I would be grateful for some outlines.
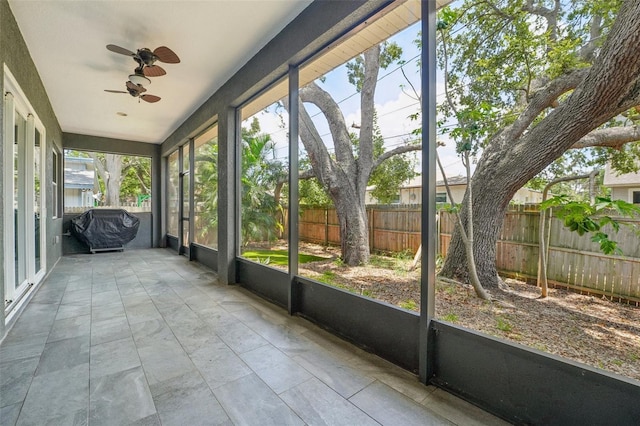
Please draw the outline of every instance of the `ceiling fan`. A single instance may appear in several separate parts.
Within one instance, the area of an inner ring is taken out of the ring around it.
[[[150,49],[146,48],[137,49],[135,53],[125,48],[113,44],[109,44],[105,47],[110,51],[132,57],[138,64],[135,73],[138,74],[142,74],[147,77],[158,77],[166,74],[166,71],[161,67],[155,64],[156,61],[171,64],[175,64],[180,63],[180,60],[176,53],[166,46],[161,46],[151,51]]]
[[[152,103],[158,102],[161,98],[155,95],[147,94],[143,93],[147,91],[142,85],[136,84],[130,81],[127,81],[126,84],[127,91],[113,90],[109,90],[105,89],[105,92],[114,93],[130,94],[131,96],[136,97],[140,100],[141,99],[147,102]]]

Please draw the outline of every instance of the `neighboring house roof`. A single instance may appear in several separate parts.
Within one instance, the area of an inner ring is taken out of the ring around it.
[[[83,163],[88,164],[86,163],[93,165],[94,162],[93,158],[89,157],[80,157],[70,156],[66,156],[64,157],[65,163],[72,164],[79,164]]]
[[[94,185],[94,170],[74,170],[65,168],[64,173],[64,182],[65,188],[76,189],[92,189]]]
[[[457,176],[447,177],[447,183],[449,186],[462,185],[466,186],[467,182],[467,180],[466,176],[463,176],[459,175]],[[436,186],[443,186],[445,185],[444,180],[440,180],[436,181]]]
[[[408,181],[407,183],[400,186],[400,189],[419,188],[422,186],[422,179],[421,175],[418,175]],[[465,176],[457,176],[447,177],[447,181],[449,185],[466,185],[467,180]],[[444,182],[445,181],[441,180],[436,181],[436,186],[444,186]],[[369,187],[366,189],[371,189],[374,187]]]
[[[608,163],[605,168],[605,172],[604,176],[603,185],[608,187],[627,186],[640,186],[640,173],[629,173],[617,175],[617,174]]]

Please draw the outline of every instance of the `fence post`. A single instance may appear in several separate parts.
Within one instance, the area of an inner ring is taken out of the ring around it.
[[[328,212],[328,208],[325,208],[324,210],[325,226],[325,246],[328,246],[329,240],[329,225]]]
[[[404,228],[403,239],[403,243],[402,248],[403,246],[403,252],[409,248],[409,207],[405,205],[405,219]]]
[[[374,227],[375,213],[375,208],[371,206],[368,208],[369,224],[369,238],[370,252],[373,252],[375,248],[375,231]]]

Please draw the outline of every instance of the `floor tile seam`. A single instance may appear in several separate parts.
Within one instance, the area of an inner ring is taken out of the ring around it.
[[[369,418],[375,423],[379,425],[383,425],[375,419],[370,415],[355,404],[349,399],[355,395],[355,394],[348,398],[345,397],[338,392],[319,378],[312,374],[312,377],[301,383],[288,389],[287,391],[282,392],[279,396],[286,392],[295,388],[301,386],[306,383],[313,380],[314,378],[322,383],[327,386],[327,387],[351,406]],[[357,394],[363,390],[361,390],[355,393]],[[291,410],[295,411],[292,407]]]
[[[140,368],[144,377],[150,397],[151,393],[146,374],[146,372],[141,362],[140,365],[133,367],[120,371],[97,377],[92,379],[90,375],[90,363],[89,366],[88,390],[87,407],[87,425],[90,425],[90,421],[92,404],[92,395],[91,386],[94,381],[98,382],[106,377]],[[158,411],[152,396],[151,398],[156,416]]]
[[[62,298],[61,298],[57,305],[56,313],[54,317],[48,332],[47,333],[47,337],[40,353],[40,355],[36,369],[33,374],[32,379],[29,385],[30,390],[32,382],[36,374],[42,360],[42,356],[44,355],[45,349],[50,338],[55,324],[57,315],[58,315],[61,304]],[[40,287],[41,290],[47,283],[45,280]],[[66,286],[65,287],[65,293],[66,291]],[[26,401],[26,394],[25,399]]]
[[[218,398],[219,397],[215,394],[214,390],[206,379],[203,375],[199,368],[195,364],[191,358],[192,357],[188,354],[190,360],[195,367],[195,369],[202,380],[211,393],[211,394],[214,399],[219,405],[227,417],[232,423],[233,424],[235,424],[232,419],[232,418],[227,410],[222,403]],[[155,400],[154,403],[155,405]]]
[[[265,343],[247,350],[240,352],[234,349],[228,344],[223,336],[225,336],[217,333],[219,332],[214,331],[214,334],[232,351],[235,356],[241,357],[242,354],[253,351],[254,350],[269,345],[273,346],[270,342],[258,334],[259,337],[263,339]]]
[[[26,396],[28,395],[28,390],[26,395],[25,393],[25,397],[22,400],[22,401],[14,403],[15,404],[10,404],[6,406],[0,407],[1,408],[2,408],[17,404],[19,403],[20,405],[20,407],[18,411],[18,415],[16,417],[16,422],[15,424],[16,426],[22,412],[23,408],[24,408],[24,404],[26,400]],[[29,388],[30,390],[31,385],[30,383]]]
[[[55,322],[61,303],[62,297],[58,303],[57,302],[58,307],[55,315],[52,322],[43,346],[39,356],[38,357],[38,363],[30,378],[28,387],[24,397],[20,404],[20,408],[18,414],[16,418],[16,425],[23,411],[25,401],[26,401],[28,396],[31,389],[32,384],[41,362],[46,346],[48,340],[50,336],[54,326]],[[39,292],[47,283],[47,277],[45,280],[40,286],[38,290]],[[68,280],[65,286],[65,292],[68,285]]]
[[[90,313],[89,316],[90,325],[89,332],[89,351],[88,380],[87,411],[87,425],[90,421],[91,405],[91,395],[92,377],[91,379],[92,353],[93,344],[92,340],[94,320],[93,322],[93,278],[94,268],[92,265],[91,269],[92,275],[91,294],[91,298],[89,302]]]
[[[275,390],[270,387],[254,370],[249,367],[249,370],[254,374],[256,378],[266,386],[266,388],[270,390],[275,396],[277,398],[296,416],[300,419],[305,426],[308,423],[304,421],[301,416],[286,403]],[[247,375],[243,376],[215,388],[211,389],[214,396],[217,400],[214,389],[218,389],[223,386],[225,386],[243,379],[247,377]],[[223,404],[219,402],[226,414],[227,411]],[[235,426],[232,417],[227,414],[229,418]],[[244,360],[240,360],[243,362],[244,364]]]
[[[194,361],[191,355],[184,346],[182,342],[176,334],[170,323],[165,317],[160,310],[158,310],[152,298],[150,297],[152,303],[161,316],[162,320],[169,330],[177,343],[189,360],[193,367],[195,371],[197,371],[200,376],[210,389],[213,394],[213,391],[204,377],[202,373],[197,365]],[[145,379],[147,379],[147,384],[149,387],[148,379],[146,375],[146,370],[144,370],[144,365],[141,359],[141,364],[145,373]],[[139,352],[138,345],[133,338],[137,353],[140,358]],[[221,339],[220,340],[230,351],[234,351]],[[220,337],[214,332],[219,339]],[[186,302],[184,306],[188,306]],[[241,360],[243,363],[245,362]],[[220,403],[220,401],[217,402]]]
[[[378,381],[377,379],[368,375],[364,375],[364,377],[372,380],[360,389],[356,391],[352,394],[348,396],[342,394],[338,389],[334,388],[331,384],[326,382],[319,377],[315,373],[311,372],[309,373],[315,377],[332,390],[345,399],[348,400],[365,389],[370,386],[374,383]],[[308,363],[313,365],[314,363],[313,361],[308,359],[303,356],[305,354],[299,354],[292,358],[303,358]],[[308,371],[310,370],[304,368]]]
[[[285,391],[281,392],[280,394],[276,394],[285,405],[294,413],[300,418],[302,422],[306,425],[308,424],[304,419],[301,413],[298,412],[295,408],[291,406],[283,399],[281,395],[286,392],[287,392],[312,380],[315,378],[318,380],[321,380],[312,374],[312,377],[299,384],[295,386],[291,387]],[[336,393],[351,405],[360,411],[364,413],[367,417],[372,418],[368,414],[363,411],[346,399],[340,395],[336,392]],[[376,420],[372,419],[375,423],[380,424]],[[330,389],[335,392],[331,387]]]
[[[138,346],[133,336],[133,332],[131,329],[131,325],[126,309],[123,302],[124,315],[127,321],[127,326],[129,327],[130,337],[134,345],[137,357],[139,362],[139,366],[133,367],[131,369],[135,368],[140,367],[144,376],[145,382],[150,396],[151,394],[150,387],[146,369],[145,369],[140,355]],[[91,411],[91,385],[92,381],[91,376],[91,350],[92,346],[90,346],[89,373],[89,383],[88,408],[88,422],[89,420],[89,414]],[[155,400],[151,397],[156,416],[159,413],[155,404]],[[118,292],[120,296],[122,303],[122,295],[118,286]],[[100,379],[104,376],[94,378],[94,380]],[[91,311],[93,311],[93,303],[91,306]],[[93,321],[91,318],[91,322],[93,326]]]
[[[296,364],[297,366],[301,368],[311,376],[311,377],[303,382],[303,383],[314,378],[320,380],[314,373],[310,371],[294,359],[285,353],[276,346],[271,343],[272,342],[267,341],[269,345],[279,352],[289,360]],[[253,373],[260,377],[260,375],[257,370],[254,369],[242,359],[241,355],[237,354],[240,359],[244,362]],[[299,385],[299,384],[294,385],[289,387],[285,390],[278,393],[275,389],[272,388],[267,384],[272,391],[278,395],[279,395]],[[262,345],[261,347],[255,348],[250,351],[244,352],[246,353],[263,347],[267,345]]]
[[[144,376],[145,382],[150,395],[152,400],[156,415],[159,417],[157,408],[155,402],[151,393],[151,388],[149,383],[149,379],[139,350],[138,343],[136,342],[129,318],[126,307],[123,302],[124,317],[127,321],[127,325],[129,329],[131,339],[133,342],[135,348],[136,354],[140,363],[140,367]],[[118,286],[118,292],[122,300],[122,295]],[[152,298],[148,294],[145,288],[145,292],[150,299]],[[163,322],[164,320],[166,325],[166,322],[163,316]]]
[[[351,403],[352,398],[364,391],[368,388],[377,384],[387,387],[393,391],[399,394],[400,397],[405,399],[408,403],[417,405],[421,408],[425,409],[432,415],[438,418],[442,418],[453,426],[458,426],[457,424],[448,418],[442,415],[425,405],[421,403],[414,400],[414,399],[381,381],[377,379],[375,380],[348,398]]]
[[[249,322],[244,322],[244,324],[254,332],[259,335],[283,353],[291,358],[293,358],[286,353],[283,349],[264,335],[258,330],[254,329],[250,324],[253,323],[257,323],[260,321],[251,321]],[[304,336],[300,333],[288,326],[283,324],[276,324],[270,323],[279,327],[283,327],[292,332],[295,336],[295,337],[305,341],[307,343],[312,344],[316,344],[314,342]]]

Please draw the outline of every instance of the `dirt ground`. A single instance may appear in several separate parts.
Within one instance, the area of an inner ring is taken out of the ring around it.
[[[614,302],[598,297],[583,295],[559,289],[550,289],[547,299],[539,299],[539,290],[536,286],[512,279],[505,279],[508,290],[493,291],[492,297],[498,301],[490,303],[478,299],[470,286],[441,282],[436,284],[436,317],[449,322],[587,364],[640,381],[640,307]],[[420,298],[419,271],[407,271],[412,260],[407,256],[397,256],[393,257],[373,256],[371,265],[360,267],[348,267],[339,262],[337,249],[307,244],[303,244],[299,251],[328,257],[323,261],[300,264],[300,275],[308,277],[408,309],[417,310]]]

